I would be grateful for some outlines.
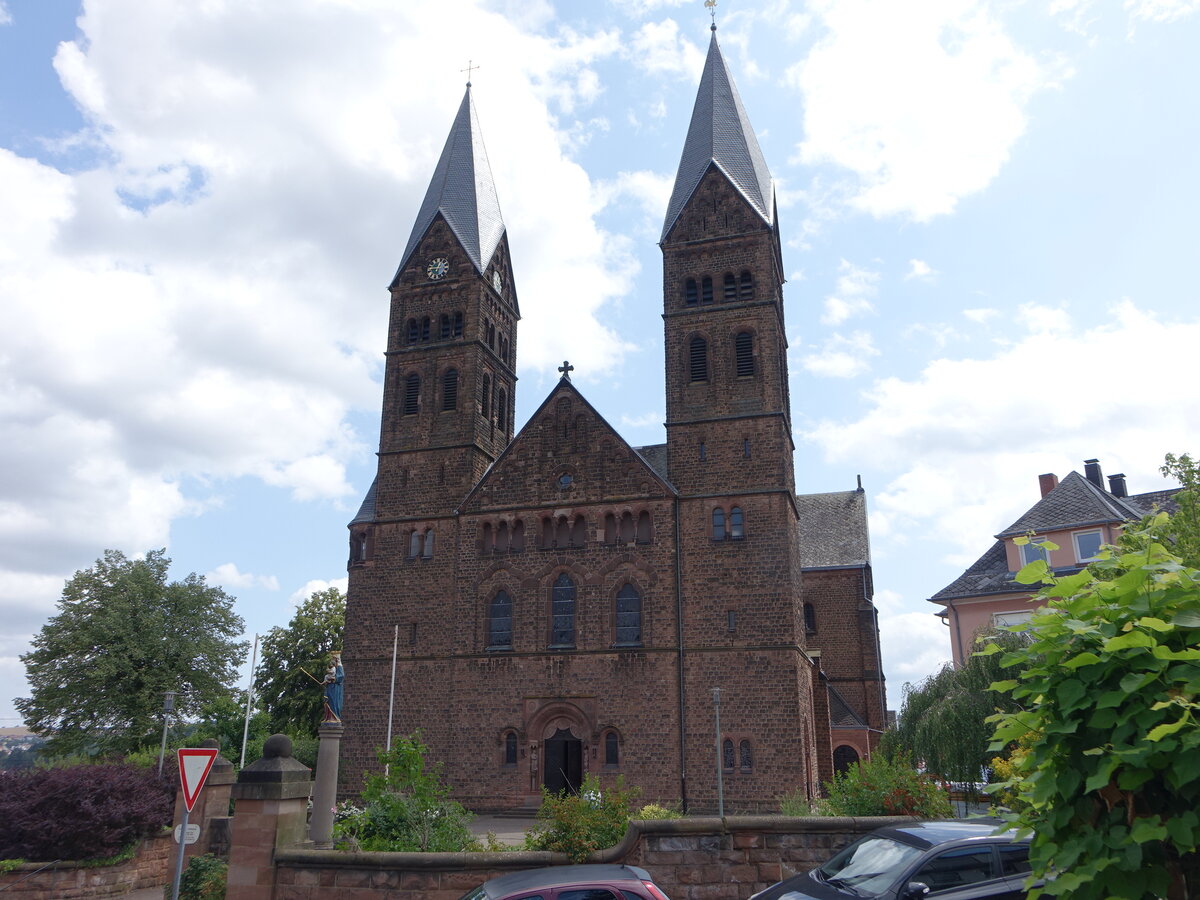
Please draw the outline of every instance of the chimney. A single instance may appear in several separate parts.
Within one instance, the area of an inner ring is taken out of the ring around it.
[[[1125,474],[1121,473],[1108,476],[1108,480],[1110,485],[1110,493],[1115,496],[1120,498],[1124,498],[1128,496],[1125,478]]]
[[[1039,485],[1042,497],[1044,497],[1054,489],[1059,483],[1057,476],[1053,473],[1047,473],[1039,476]]]
[[[1103,477],[1101,467],[1097,459],[1084,460],[1085,466],[1085,475],[1086,479],[1102,490],[1104,489]]]

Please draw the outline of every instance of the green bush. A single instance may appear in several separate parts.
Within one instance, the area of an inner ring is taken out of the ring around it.
[[[543,789],[543,802],[538,814],[539,823],[526,836],[525,849],[564,852],[574,862],[583,862],[593,851],[614,846],[624,837],[630,819],[633,802],[641,791],[636,788],[625,789],[623,779],[618,778],[615,786],[605,791],[596,776],[587,775],[579,793],[554,795]]]
[[[379,762],[386,767],[387,774],[368,775],[362,797],[363,807],[342,805],[335,816],[334,834],[343,844],[370,851],[454,852],[477,849],[478,845],[468,826],[472,816],[457,802],[449,799],[449,788],[441,783],[441,765],[427,766],[425,757],[428,751],[417,732],[407,738],[397,738],[391,751],[378,751]]]
[[[923,818],[946,818],[954,815],[946,791],[930,777],[918,773],[905,756],[890,758],[877,752],[869,759],[855,764],[843,773],[835,774],[833,780],[827,783],[828,798],[822,806],[830,815],[865,816],[908,815]]]
[[[179,900],[224,900],[226,891],[227,864],[209,853],[191,858],[186,869],[182,875],[180,883]],[[169,884],[164,887],[164,900],[171,900],[173,884]]]
[[[798,789],[792,793],[780,798],[780,811],[783,816],[806,817],[828,815],[821,801],[808,798],[802,789]]]
[[[681,811],[675,804],[668,806],[654,803],[650,803],[643,806],[632,814],[631,819],[644,820],[676,819],[684,817]]]

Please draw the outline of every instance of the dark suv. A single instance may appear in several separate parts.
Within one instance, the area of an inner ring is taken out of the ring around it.
[[[491,879],[463,896],[460,900],[669,900],[644,869],[625,865],[576,865],[536,869],[511,873]]]
[[[1023,884],[1029,873],[1028,840],[1014,839],[1012,832],[999,832],[1002,822],[996,818],[921,822],[881,828],[856,841],[817,869],[789,878],[753,896],[752,900],[846,900],[854,897],[899,900],[1017,900],[1026,896]]]

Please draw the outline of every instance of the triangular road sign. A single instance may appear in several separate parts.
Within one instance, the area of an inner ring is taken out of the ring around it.
[[[219,752],[217,748],[182,748],[177,751],[180,777],[186,809],[190,812],[193,808],[201,790]]]

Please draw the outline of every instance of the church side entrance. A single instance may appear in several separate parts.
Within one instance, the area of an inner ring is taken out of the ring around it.
[[[554,734],[545,740],[544,749],[544,770],[543,783],[546,789],[553,794],[578,792],[582,783],[582,741],[573,735],[569,729],[559,728]]]

